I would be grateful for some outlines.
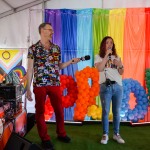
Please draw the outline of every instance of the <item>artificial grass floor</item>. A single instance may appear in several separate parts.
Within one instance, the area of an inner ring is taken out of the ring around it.
[[[70,125],[65,125],[65,128],[68,136],[72,139],[71,143],[63,143],[57,140],[56,128],[56,124],[47,124],[48,130],[49,135],[51,136],[51,140],[54,145],[55,150],[149,150],[150,148],[150,126],[138,126],[134,127],[125,125],[121,125],[120,128],[120,133],[122,137],[125,141],[125,144],[119,144],[115,141],[112,139],[113,131],[112,124],[110,124],[110,127],[109,140],[107,145],[103,145],[99,142],[101,138],[102,132],[102,125],[100,124],[84,124],[80,126]],[[41,142],[37,132],[36,124],[26,135],[25,138],[34,143],[39,145],[40,147]]]

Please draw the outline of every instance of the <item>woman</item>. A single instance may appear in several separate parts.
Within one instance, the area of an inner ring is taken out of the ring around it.
[[[113,39],[109,36],[105,36],[107,37],[104,37],[101,43],[100,48],[99,55],[97,55],[96,54],[94,63],[96,68],[97,68],[100,73],[100,78],[99,82],[100,86],[100,96],[102,108],[102,117],[103,135],[101,141],[102,144],[107,144],[109,137],[108,138],[109,132],[109,121],[108,116],[109,118],[110,104],[112,100],[113,125],[113,130],[114,132],[113,139],[122,144],[126,142],[121,138],[121,137],[119,133],[120,123],[120,110],[122,98],[123,91],[122,90],[122,82],[121,75],[123,74],[124,70],[124,68],[120,58],[118,56],[116,52],[115,45]]]

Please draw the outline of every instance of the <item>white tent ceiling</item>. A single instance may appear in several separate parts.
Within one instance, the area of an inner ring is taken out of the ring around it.
[[[51,1],[49,0],[0,0],[0,9],[1,7],[0,12],[0,18],[3,18],[4,17],[12,14],[25,9],[39,4],[43,3],[43,6],[46,1]]]
[[[0,35],[1,33],[0,40],[0,48],[26,48],[32,43],[36,42],[39,38],[39,34],[37,30],[40,23],[43,22],[44,18],[44,9],[63,9],[61,8],[74,9],[95,8],[109,9],[118,8],[127,8],[146,7],[150,7],[150,0],[135,0],[123,0],[0,0]]]
[[[73,8],[86,8],[84,7],[89,8],[87,7],[95,8],[94,6],[96,6],[96,8],[121,8],[124,7],[124,8],[131,7],[149,7],[150,5],[150,0],[136,0],[136,3],[135,0],[89,0],[86,2],[87,0],[0,0],[0,18],[2,18],[12,14],[20,11],[34,6],[39,4],[43,4],[43,8],[44,10],[45,6],[48,8],[53,8],[51,9],[60,8],[69,8],[73,6],[75,7]],[[51,1],[50,3],[46,3],[46,6],[45,3],[47,1]]]

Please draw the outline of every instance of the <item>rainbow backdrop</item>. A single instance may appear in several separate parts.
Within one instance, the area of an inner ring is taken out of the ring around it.
[[[150,67],[150,8],[124,8],[120,9],[110,9],[112,10],[104,9],[83,9],[79,10],[65,9],[45,9],[45,22],[50,22],[54,29],[54,35],[53,42],[60,45],[63,55],[65,58],[65,53],[72,54],[76,53],[77,57],[81,57],[88,54],[88,55],[92,56],[90,61],[78,64],[78,70],[84,69],[86,65],[93,66],[93,62],[95,54],[97,54],[99,50],[100,43],[103,37],[107,35],[111,36],[114,40],[116,46],[117,52],[121,58],[122,58],[125,70],[123,78],[132,78],[139,81],[143,86],[145,83],[145,69]]]
[[[62,73],[74,76],[75,71],[77,70],[81,70],[87,66],[94,66],[94,57],[99,51],[100,43],[105,36],[111,36],[114,40],[114,41],[118,55],[122,58],[124,66],[124,70],[123,78],[131,78],[138,81],[141,85],[145,87],[145,69],[150,67],[150,8],[132,8],[110,9],[82,9],[78,10],[66,9],[45,9],[45,22],[51,23],[54,29],[53,42],[59,45],[61,49],[63,62],[67,61],[73,57],[82,57],[86,55],[90,55],[91,59],[87,61],[81,62],[77,64],[77,69],[75,67],[75,65],[64,69]],[[133,108],[135,107],[135,98],[132,92],[130,96],[130,107]],[[96,99],[97,105],[101,105],[100,102],[99,95]],[[70,112],[70,110],[67,111]]]

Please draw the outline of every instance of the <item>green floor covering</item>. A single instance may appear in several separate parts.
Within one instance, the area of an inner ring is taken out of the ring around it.
[[[112,138],[113,131],[112,124],[110,124],[110,128],[109,141],[107,145],[103,145],[99,142],[101,138],[102,132],[102,125],[100,124],[84,124],[80,126],[70,125],[65,125],[65,130],[66,128],[67,133],[71,138],[72,139],[71,143],[63,143],[57,140],[56,137],[56,126],[53,122],[53,124],[47,124],[48,128],[48,132],[54,145],[55,149],[56,150],[149,150],[150,148],[150,126],[138,126],[134,127],[127,125],[121,125],[120,129],[120,133],[122,137],[125,141],[127,143],[123,144],[119,144],[115,141]],[[25,138],[34,143],[39,145],[40,147],[40,142],[41,142],[37,132],[36,125],[26,134]]]

